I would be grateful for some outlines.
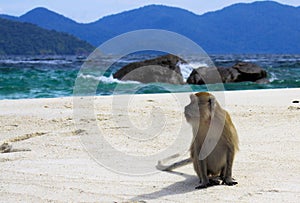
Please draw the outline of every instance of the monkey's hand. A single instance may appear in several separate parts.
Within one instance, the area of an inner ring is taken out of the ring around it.
[[[210,181],[205,181],[207,182],[201,182],[199,186],[198,184],[197,188],[196,186],[195,189],[202,189],[206,188],[210,186],[214,186],[213,185]]]
[[[200,183],[200,185],[194,188],[197,189],[201,189],[206,188],[211,186],[220,185],[219,179],[208,179],[210,180],[206,183]]]

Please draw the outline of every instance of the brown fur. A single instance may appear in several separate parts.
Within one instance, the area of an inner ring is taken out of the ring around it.
[[[221,107],[212,94],[205,92],[200,92],[195,94],[190,95],[191,103],[185,107],[185,115],[187,122],[191,124],[193,129],[193,140],[190,147],[190,158],[173,164],[169,166],[159,166],[164,170],[172,170],[189,163],[193,163],[194,169],[200,180],[200,184],[197,189],[206,187],[211,185],[218,184],[218,181],[212,178],[219,177],[223,182],[223,184],[230,185],[238,184],[232,178],[232,167],[235,153],[238,151],[238,135],[228,112]],[[206,137],[215,143],[216,145],[211,148],[212,151],[201,158],[200,152],[205,143]],[[211,126],[210,133],[208,134],[210,126]]]
[[[188,122],[192,125],[194,138],[190,148],[191,156],[195,171],[200,179],[201,183],[197,188],[205,188],[211,184],[208,176],[214,177],[219,175],[225,185],[234,185],[238,183],[232,180],[232,166],[235,154],[238,149],[238,135],[228,112],[221,107],[212,94],[205,92],[201,92],[191,96],[191,103],[185,107],[185,115]],[[216,145],[208,155],[201,158],[200,155],[201,148],[204,146],[207,135],[211,141],[215,141]],[[220,136],[213,133],[219,131],[214,129],[219,129]],[[208,134],[210,126],[212,133]]]

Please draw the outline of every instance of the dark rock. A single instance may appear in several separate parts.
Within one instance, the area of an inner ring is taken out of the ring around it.
[[[267,78],[263,78],[261,79],[260,79],[256,81],[255,82],[255,83],[260,84],[268,84],[270,82]]]
[[[205,84],[226,83],[230,83],[235,81],[236,80],[237,80],[239,74],[237,70],[230,68],[219,67],[215,68],[211,67],[202,67],[192,71],[192,72],[188,78],[187,81],[188,84],[196,84],[200,85]]]
[[[231,83],[236,81],[239,75],[238,71],[234,69],[230,68],[221,67],[217,67],[217,69],[220,75],[221,79],[223,83]]]
[[[113,75],[114,78],[125,81],[125,80],[138,81],[144,83],[148,83],[157,82],[175,84],[185,84],[180,70],[179,63],[186,63],[185,61],[174,55],[169,54],[167,55],[161,56],[154,59],[146,60],[144,61],[131,63],[123,67],[115,73]]]
[[[187,81],[188,84],[198,84],[196,85],[208,84],[221,83],[222,81],[218,72],[217,73],[217,69],[208,67],[201,67],[197,69],[194,69],[188,78]]]
[[[249,81],[254,82],[262,79],[267,77],[267,75],[266,71],[262,69],[262,68],[255,64],[251,63],[241,62],[239,62],[232,67],[232,68],[237,70],[239,73],[239,75],[236,81],[237,82],[245,81]]]
[[[261,84],[266,83],[268,83],[266,70],[264,70],[260,67],[254,64],[250,63],[242,62],[238,62],[238,63],[231,67],[215,67],[217,68],[209,67],[201,67],[192,71],[192,72],[188,78],[187,81],[188,84],[196,84],[200,85],[204,84],[227,83],[242,82],[247,81],[256,82]]]

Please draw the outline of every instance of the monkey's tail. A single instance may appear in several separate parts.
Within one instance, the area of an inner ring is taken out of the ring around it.
[[[156,167],[158,170],[167,171],[172,171],[172,170],[182,166],[188,165],[188,164],[192,163],[192,162],[191,158],[186,158],[188,159],[185,159],[181,161],[174,163],[170,165],[165,165],[164,166],[163,161],[158,161],[158,165],[157,163]]]

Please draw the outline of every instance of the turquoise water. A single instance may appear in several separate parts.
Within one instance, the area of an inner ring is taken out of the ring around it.
[[[9,56],[7,57],[0,57],[0,99],[42,98],[48,98],[68,96],[72,96],[74,85],[80,69],[85,60],[84,58],[78,58],[74,56],[55,56],[47,57]],[[250,82],[226,84],[223,86],[227,90],[264,89],[273,88],[291,88],[300,87],[300,55],[215,55],[210,57],[216,66],[230,66],[239,61],[253,62],[263,67],[268,72],[269,84],[258,84]],[[122,82],[112,78],[111,74],[124,65],[134,61],[142,60],[155,57],[151,55],[130,55],[115,63],[106,73],[105,76],[96,76],[91,73],[84,75],[78,75],[88,80],[94,80],[99,82],[96,95],[128,94],[163,93],[174,92],[201,91],[208,90],[206,85],[181,85],[159,84],[155,83],[149,84],[143,84],[135,82]],[[193,64],[202,64],[196,57],[191,60]],[[182,71],[187,78],[189,71],[182,67]],[[210,86],[210,91],[215,87]]]

